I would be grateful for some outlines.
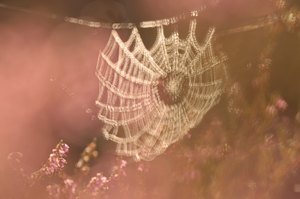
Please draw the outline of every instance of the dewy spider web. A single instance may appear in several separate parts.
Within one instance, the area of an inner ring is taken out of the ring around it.
[[[214,54],[212,42],[215,37],[213,29],[209,31],[206,41],[201,47],[195,38],[196,21],[192,19],[188,38],[180,40],[177,31],[167,39],[164,35],[163,26],[174,24],[189,17],[196,17],[198,13],[206,9],[205,5],[198,10],[170,18],[153,21],[146,21],[138,23],[110,23],[90,21],[72,17],[62,17],[55,14],[47,14],[8,5],[0,3],[1,8],[17,11],[51,19],[93,28],[102,28],[113,29],[110,39],[104,51],[100,54],[96,73],[99,80],[99,96],[96,103],[100,109],[98,116],[105,124],[103,131],[105,136],[117,143],[117,152],[122,155],[133,156],[137,159],[150,160],[164,152],[167,147],[178,140],[192,128],[198,124],[207,111],[218,102],[222,89],[222,74],[224,77],[224,65],[225,59]],[[217,36],[221,36],[254,30],[287,20],[289,24],[291,13],[289,12],[277,13],[261,17],[254,22],[240,27],[219,31]],[[150,51],[146,49],[138,32],[137,28],[157,28],[157,39]],[[133,29],[131,36],[126,42],[121,41],[116,29]]]
[[[217,103],[222,92],[222,77],[225,59],[217,57],[214,53],[212,44],[215,30],[210,28],[203,45],[198,44],[195,34],[196,28],[196,19],[190,19],[189,34],[186,39],[180,39],[177,31],[165,38],[163,25],[157,26],[157,38],[150,51],[145,47],[137,28],[133,27],[130,37],[127,41],[123,42],[116,30],[112,30],[109,40],[104,50],[100,53],[96,73],[99,80],[99,94],[96,104],[99,108],[98,118],[105,123],[103,130],[105,137],[117,143],[117,154],[127,156],[131,156],[138,160],[151,160],[166,150],[168,146],[182,138],[189,130],[197,125],[208,111]]]

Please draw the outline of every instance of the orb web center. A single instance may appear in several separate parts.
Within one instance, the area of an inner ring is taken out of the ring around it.
[[[158,86],[159,94],[161,98],[165,104],[170,105],[178,103],[183,99],[185,92],[186,94],[188,80],[187,76],[180,72],[172,72],[168,74],[167,75],[167,76],[161,79],[159,84]]]

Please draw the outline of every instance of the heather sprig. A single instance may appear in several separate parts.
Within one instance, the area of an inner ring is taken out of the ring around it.
[[[60,141],[52,151],[52,152],[49,156],[48,160],[47,161],[42,167],[42,168],[35,172],[31,174],[30,178],[31,178],[33,183],[39,179],[44,176],[49,176],[62,171],[66,165],[67,163],[66,158],[69,151],[69,146],[65,143],[62,141]]]
[[[50,175],[60,171],[64,168],[67,163],[66,159],[65,159],[67,156],[68,151],[69,153],[69,146],[62,141],[60,141],[57,145],[55,149],[53,149],[51,154],[49,156],[48,160],[43,166],[41,169],[42,172],[46,175]]]

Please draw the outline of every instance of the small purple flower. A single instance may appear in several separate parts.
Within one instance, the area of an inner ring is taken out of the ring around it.
[[[61,143],[61,145],[59,147],[58,151],[61,156],[66,156],[66,155],[69,151],[69,146],[67,144],[63,143]]]
[[[64,191],[67,196],[68,194],[68,198],[70,199],[74,199],[76,198],[76,194],[77,186],[75,182],[74,181],[74,180],[67,178],[69,179],[65,179],[64,182]]]
[[[52,152],[49,156],[48,160],[45,165],[41,168],[41,171],[46,175],[50,175],[63,169],[67,163],[67,162],[65,158],[66,157],[69,150],[69,146],[61,141],[56,147],[56,148],[52,150]]]
[[[109,179],[106,177],[102,175],[104,174],[100,173],[97,173],[96,176],[92,177],[89,183],[88,183],[86,191],[93,196],[97,196],[100,193],[101,189],[105,189],[108,187],[104,186],[109,182]]]
[[[52,199],[59,199],[63,198],[74,199],[78,198],[77,195],[76,190],[77,192],[77,186],[75,182],[71,179],[68,178],[63,181],[63,184],[55,184],[49,185],[46,187],[48,194],[48,196]]]
[[[103,185],[104,184],[108,182],[110,181],[106,178],[108,177],[102,176],[100,179]]]

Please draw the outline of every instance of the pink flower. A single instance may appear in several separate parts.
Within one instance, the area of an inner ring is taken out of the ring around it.
[[[68,178],[64,180],[64,185],[56,184],[49,185],[46,187],[49,197],[53,199],[59,199],[63,198],[74,199],[78,198],[76,194],[77,185],[76,184],[74,181],[74,180]]]
[[[126,167],[127,163],[127,161],[123,160],[121,160],[121,164],[120,167],[121,169],[125,167]]]
[[[69,179],[65,179],[64,182],[65,187],[64,187],[66,194],[68,194],[70,199],[75,198],[77,186],[75,182],[73,181],[75,180]]]
[[[69,146],[67,144],[63,143],[60,144],[62,145],[59,145],[58,151],[61,156],[65,156],[69,151]]]
[[[289,106],[288,105],[284,99],[280,98],[278,98],[275,103],[276,108],[281,111],[287,110],[285,109]]]
[[[109,182],[107,178],[108,177],[102,176],[100,179],[102,182],[104,184],[108,182]]]
[[[145,171],[144,170],[144,168],[142,164],[139,165],[137,170],[141,172]]]
[[[100,190],[105,189],[109,188],[105,185],[111,181],[101,173],[97,173],[96,176],[92,177],[90,181],[87,186],[87,190],[86,191],[93,196],[97,196],[102,191]]]
[[[66,157],[69,150],[69,146],[61,141],[56,147],[56,148],[52,150],[52,152],[49,156],[48,160],[41,169],[42,172],[46,175],[50,175],[63,169],[67,163],[66,159],[64,158]]]

